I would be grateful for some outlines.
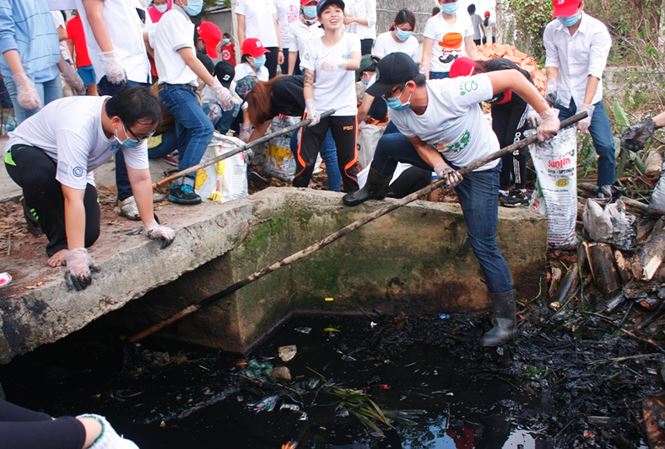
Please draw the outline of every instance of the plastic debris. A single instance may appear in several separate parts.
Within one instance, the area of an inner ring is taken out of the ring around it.
[[[253,408],[256,413],[263,412],[263,411],[267,412],[271,412],[275,409],[279,397],[276,395],[266,397],[259,402],[255,404],[250,404]]]
[[[297,353],[297,346],[295,345],[285,345],[287,346],[282,346],[278,348],[278,353],[279,357],[283,362],[287,362],[293,359]]]
[[[307,335],[311,332],[312,328],[310,327],[297,327],[293,329],[299,333],[301,333]]]
[[[0,272],[0,287],[3,287],[11,283],[13,278],[10,274],[6,272],[2,272],[1,274]]]
[[[324,301],[327,302],[333,302],[334,300],[334,298],[332,297],[328,297],[324,298]]]
[[[373,328],[379,324],[373,321],[371,321],[370,324],[370,328]]]
[[[438,314],[438,318],[441,320],[445,320],[450,318],[450,314],[444,313],[442,312]]]
[[[271,376],[273,379],[280,380],[291,381],[292,377],[290,371],[288,367],[280,366],[272,368]]]
[[[260,362],[255,359],[251,359],[247,364],[245,369],[243,372],[244,375],[251,378],[256,378],[266,376],[270,376],[272,372],[273,368],[271,364],[267,362]]]
[[[342,331],[333,327],[327,327],[322,330],[328,334],[339,333]]]
[[[301,411],[301,407],[298,405],[296,404],[284,403],[280,406],[280,410],[287,410],[293,412],[299,412]]]

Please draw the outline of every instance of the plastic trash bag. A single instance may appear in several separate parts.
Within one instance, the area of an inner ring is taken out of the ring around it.
[[[661,174],[660,178],[652,194],[649,204],[649,208],[654,212],[660,214],[665,214],[665,161],[662,167]]]
[[[294,177],[296,169],[296,163],[290,147],[291,132],[271,139],[268,145],[263,163],[263,172],[267,175],[276,177],[284,181],[292,181]],[[293,125],[299,122],[299,117],[279,116],[273,119],[271,127],[271,132],[276,132]]]
[[[619,249],[627,251],[635,250],[636,244],[635,217],[626,212],[624,203],[619,199],[617,202],[608,204],[603,209],[595,200],[591,198],[587,200],[585,210],[583,214],[583,224],[586,232],[593,241],[608,243]]]
[[[359,126],[358,143],[358,160],[361,168],[366,168],[371,164],[377,145],[385,130],[385,127],[364,123],[366,122],[361,122]]]
[[[205,200],[224,202],[248,196],[247,169],[246,154],[240,153],[197,171],[195,185],[196,192]],[[225,136],[215,132],[212,139],[201,160],[204,163],[220,155],[232,151],[245,143],[232,136]]]

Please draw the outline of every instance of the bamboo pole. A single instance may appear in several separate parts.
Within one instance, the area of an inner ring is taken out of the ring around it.
[[[137,342],[151,335],[165,327],[205,307],[213,304],[243,287],[279,269],[309,256],[358,228],[411,202],[441,187],[445,187],[446,179],[440,179],[403,198],[390,203],[379,209],[347,225],[317,242],[240,280],[214,295],[203,299],[189,306],[166,319],[130,337],[129,342]],[[538,138],[534,135],[517,142],[484,157],[459,170],[462,176],[499,158],[536,142]],[[561,122],[561,128],[567,127],[586,117],[587,112],[581,112]]]

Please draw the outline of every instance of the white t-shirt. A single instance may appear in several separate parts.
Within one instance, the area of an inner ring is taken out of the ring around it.
[[[13,131],[9,133],[9,140],[5,149],[5,153],[15,144],[31,145],[41,149],[58,164],[56,178],[61,184],[71,188],[85,190],[87,182],[94,185],[93,170],[112,158],[115,152],[121,148],[113,137],[107,138],[102,127],[102,109],[108,96],[73,96],[59,99],[51,102],[34,115],[24,121]],[[140,147],[130,149],[122,148],[126,163],[130,167],[136,169],[148,169],[147,140]]]
[[[150,70],[150,63],[147,55],[143,37],[143,26],[133,2],[122,0],[104,0],[103,15],[113,47],[119,60],[126,72],[128,80],[141,83],[151,83]],[[100,81],[105,74],[104,66],[101,54],[101,50],[95,38],[83,6],[83,0],[75,0],[77,9],[82,21],[90,58],[96,74],[96,82]]]
[[[325,46],[321,38],[310,40],[306,48],[301,56],[301,70],[309,69],[315,71],[315,78],[313,95],[318,115],[332,108],[336,109],[335,116],[352,116],[357,115],[357,104],[355,86],[355,71],[337,67],[343,59],[348,61],[354,52],[360,53],[360,39],[353,33],[344,33],[341,40],[336,45],[329,47]],[[332,70],[324,70],[324,67],[332,67]]]
[[[346,31],[356,34],[361,39],[376,39],[376,34],[377,12],[376,0],[346,0],[344,12],[346,16],[364,18],[368,20],[368,25],[366,26],[355,23],[349,24],[346,29]]]
[[[235,13],[245,16],[245,38],[249,37],[258,38],[262,43],[264,47],[278,47],[278,40],[277,33],[274,21],[277,14],[277,11],[273,0],[235,0]]]
[[[282,48],[290,48],[289,43],[289,34],[288,30],[291,24],[299,21],[299,14],[300,4],[299,0],[274,0],[277,13],[277,17],[280,29],[281,42]]]
[[[172,9],[166,12],[155,26],[149,37],[154,50],[156,67],[159,75],[159,84],[185,84],[198,85],[196,74],[187,66],[178,51],[183,48],[190,48],[194,50],[193,36],[194,32],[194,25],[186,14],[183,9],[174,4]]]
[[[405,42],[398,42],[394,39],[391,31],[380,34],[377,38],[372,49],[372,55],[382,58],[388,54],[395,52],[401,52],[408,55],[417,63],[419,63],[419,42],[414,36],[410,36]]]
[[[56,30],[57,31],[61,27],[66,30],[66,25],[62,14],[59,10],[57,11],[51,11],[51,13]],[[65,61],[70,62],[73,60],[69,52],[66,41],[59,40],[59,46],[61,55]]]
[[[239,80],[249,75],[256,76],[259,81],[269,81],[269,73],[266,67],[264,66],[256,73],[249,63],[246,62],[235,65],[235,76],[232,83],[235,83]]]
[[[306,25],[302,21],[298,20],[298,21],[290,24],[288,28],[288,47],[291,52],[296,52],[303,53],[309,40],[320,38],[324,33],[323,29],[320,27],[318,22],[310,26]]]
[[[491,81],[487,75],[482,74],[470,77],[461,77],[452,79],[428,80],[426,84],[428,99],[427,110],[421,115],[416,115],[411,108],[401,111],[391,110],[391,120],[406,137],[415,136],[435,147],[443,155],[445,159],[459,167],[463,167],[490,153],[499,150],[499,144],[488,120],[484,117],[479,102],[490,100],[493,96]],[[494,167],[500,162],[496,159],[477,170],[484,170]]]
[[[451,24],[446,21],[440,13],[427,20],[423,34],[424,37],[432,39],[433,41],[430,66],[430,71],[437,72],[448,72],[454,60],[461,56],[466,56],[464,42],[464,38],[474,34],[472,25],[468,14],[457,14],[455,22]]]

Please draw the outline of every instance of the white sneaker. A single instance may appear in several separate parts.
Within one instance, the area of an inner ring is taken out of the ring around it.
[[[315,164],[314,169],[312,174],[317,174],[321,172],[322,170],[321,166],[322,160],[322,158],[320,154],[317,157]]]
[[[111,425],[103,416],[92,414],[79,415],[78,418],[92,418],[96,420],[101,424],[102,432],[89,448],[90,449],[139,449],[137,445],[130,440],[125,439],[118,435]]]
[[[116,210],[119,215],[135,221],[140,220],[140,216],[138,208],[134,197],[130,196],[124,200],[118,202]]]

